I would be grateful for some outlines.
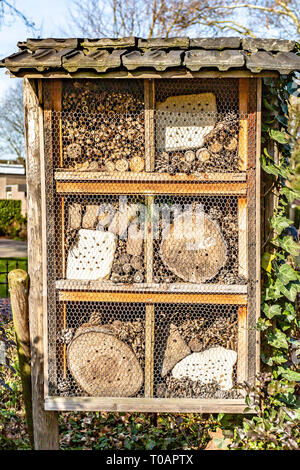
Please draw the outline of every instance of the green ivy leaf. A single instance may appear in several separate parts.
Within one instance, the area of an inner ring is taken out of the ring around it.
[[[272,262],[276,257],[276,255],[274,254],[268,253],[270,252],[265,252],[262,257],[262,259],[261,264],[263,269],[268,272],[271,272],[272,266]]]
[[[279,304],[275,304],[270,306],[267,304],[265,304],[263,310],[264,314],[268,317],[267,318],[271,319],[275,316],[281,315],[281,311],[282,311],[281,307]]]
[[[280,194],[286,195],[288,202],[292,203],[294,200],[295,199],[300,198],[300,191],[296,190],[295,190],[292,188],[286,186],[282,188],[281,187]]]
[[[282,239],[278,239],[278,242],[281,247],[282,248],[289,253],[294,256],[297,256],[299,253],[299,248],[298,244],[293,241],[292,237],[288,236],[286,236]]]
[[[261,352],[261,356],[260,356],[263,363],[268,364],[266,365],[271,366],[273,365],[273,361],[272,357],[266,356],[267,355],[263,352]]]
[[[277,365],[283,364],[287,362],[287,356],[282,353],[277,353],[273,355],[272,358],[274,364],[279,364]]]
[[[290,369],[284,369],[283,367],[279,367],[281,368],[278,368],[278,372],[286,379],[293,382],[293,381],[297,382],[300,381],[300,373],[298,372],[293,371]]]
[[[300,292],[300,283],[298,282],[290,282],[288,285],[284,286],[282,282],[278,279],[277,280],[275,284],[280,290],[281,293],[288,299],[293,302],[295,301],[296,297],[298,292]]]
[[[290,220],[283,216],[278,216],[276,217],[272,217],[271,220],[271,225],[274,229],[278,235],[280,235],[284,229],[285,229],[294,223]]]
[[[294,281],[298,280],[299,277],[296,271],[288,264],[282,264],[277,271],[277,275],[281,282],[285,285],[289,283],[290,281]]]
[[[260,317],[257,322],[256,327],[258,331],[263,331],[267,329],[272,326],[272,323],[268,320],[264,318]]]
[[[281,348],[286,349],[288,349],[288,344],[286,335],[281,331],[277,329],[275,331],[270,331],[266,334],[267,340],[267,341],[269,345],[279,349]]]
[[[287,144],[288,142],[288,140],[283,132],[280,131],[275,129],[271,129],[269,132],[269,134],[271,138],[279,143],[283,144]]]

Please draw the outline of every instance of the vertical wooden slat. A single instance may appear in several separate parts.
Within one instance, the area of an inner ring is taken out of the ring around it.
[[[237,352],[238,356],[237,369],[237,382],[240,383],[247,380],[247,374],[248,352],[248,343],[247,339],[248,335],[247,325],[248,321],[247,316],[247,306],[240,306],[238,310],[238,337]]]
[[[145,396],[149,398],[153,396],[154,352],[154,305],[146,305],[145,339]],[[145,232],[145,255],[146,277],[146,282],[149,284],[153,282],[153,230],[151,221],[153,212],[154,196],[146,196],[146,208],[147,212]]]
[[[67,376],[67,355],[66,357],[67,347],[65,343],[63,346],[63,375],[65,380]],[[63,307],[63,325],[64,331],[67,327],[67,311],[66,304],[64,304]]]
[[[145,79],[144,84],[145,116],[145,168],[148,173],[154,171],[155,163],[154,117],[155,99],[155,95],[154,80]],[[153,397],[153,378],[154,356],[154,305],[146,305],[145,340],[145,397]],[[145,242],[145,252],[146,280],[147,283],[152,283],[153,279],[153,237],[151,220],[153,211],[154,196],[145,196],[145,200],[147,213],[147,222],[145,233],[146,237]]]
[[[154,366],[154,304],[146,306],[145,338],[145,397],[153,397],[153,388]]]
[[[145,112],[145,168],[147,172],[154,171],[155,161],[155,147],[154,124],[155,95],[155,84],[154,80],[148,79],[144,79],[144,90]]]
[[[247,199],[240,197],[238,200],[238,257],[239,271],[239,275],[243,276],[247,279],[248,272],[247,271]]]
[[[239,78],[239,112],[241,116],[239,121],[240,125],[239,134],[239,167],[240,171],[246,171],[247,167],[248,153],[248,109],[249,87],[249,78]]]
[[[248,188],[247,192],[248,204],[247,218],[248,234],[248,380],[253,382],[255,380],[257,357],[257,343],[255,327],[259,309],[257,289],[259,289],[257,277],[258,263],[260,264],[260,251],[257,246],[257,233],[260,229],[257,218],[257,198],[258,192],[256,171],[259,164],[259,155],[257,155],[257,86],[257,80],[252,78],[249,94],[248,131],[251,138],[248,139],[248,155],[247,176]]]
[[[47,412],[44,409],[44,315],[45,315],[43,297],[45,293],[43,283],[43,270],[45,262],[43,258],[43,222],[41,222],[42,210],[42,193],[41,174],[43,170],[41,163],[44,157],[41,145],[42,140],[41,131],[41,114],[36,83],[32,80],[24,79],[24,86],[25,136],[27,158],[26,162],[28,205],[28,271],[30,280],[29,299],[29,316],[31,352],[32,386],[32,400],[34,431],[34,439],[35,449],[58,449],[58,424],[57,413]]]

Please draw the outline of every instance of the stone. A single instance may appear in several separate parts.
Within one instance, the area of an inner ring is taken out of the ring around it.
[[[221,390],[230,390],[233,386],[232,376],[233,372],[233,367],[237,360],[237,353],[232,350],[228,350],[222,347],[216,347],[200,352],[195,352],[189,355],[176,364],[172,371],[172,376],[177,379],[182,379],[183,377],[187,377],[194,381],[199,381],[205,384],[216,382],[219,384]]]

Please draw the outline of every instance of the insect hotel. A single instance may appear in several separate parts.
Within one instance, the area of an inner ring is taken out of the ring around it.
[[[245,407],[243,394],[235,385],[246,380],[253,380],[259,369],[259,338],[255,329],[260,303],[260,155],[262,78],[288,74],[300,65],[292,41],[230,38],[210,39],[169,38],[143,39],[129,37],[121,39],[29,39],[18,44],[20,51],[1,61],[14,77],[23,77],[27,154],[30,297],[29,311],[31,324],[33,367],[36,372],[45,410],[85,410],[197,412],[242,412]]]

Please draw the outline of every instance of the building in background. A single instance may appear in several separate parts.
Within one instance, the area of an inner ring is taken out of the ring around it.
[[[6,199],[21,200],[21,212],[24,217],[27,213],[27,202],[26,183],[26,179],[25,170],[23,165],[11,163],[0,163],[0,199]]]

